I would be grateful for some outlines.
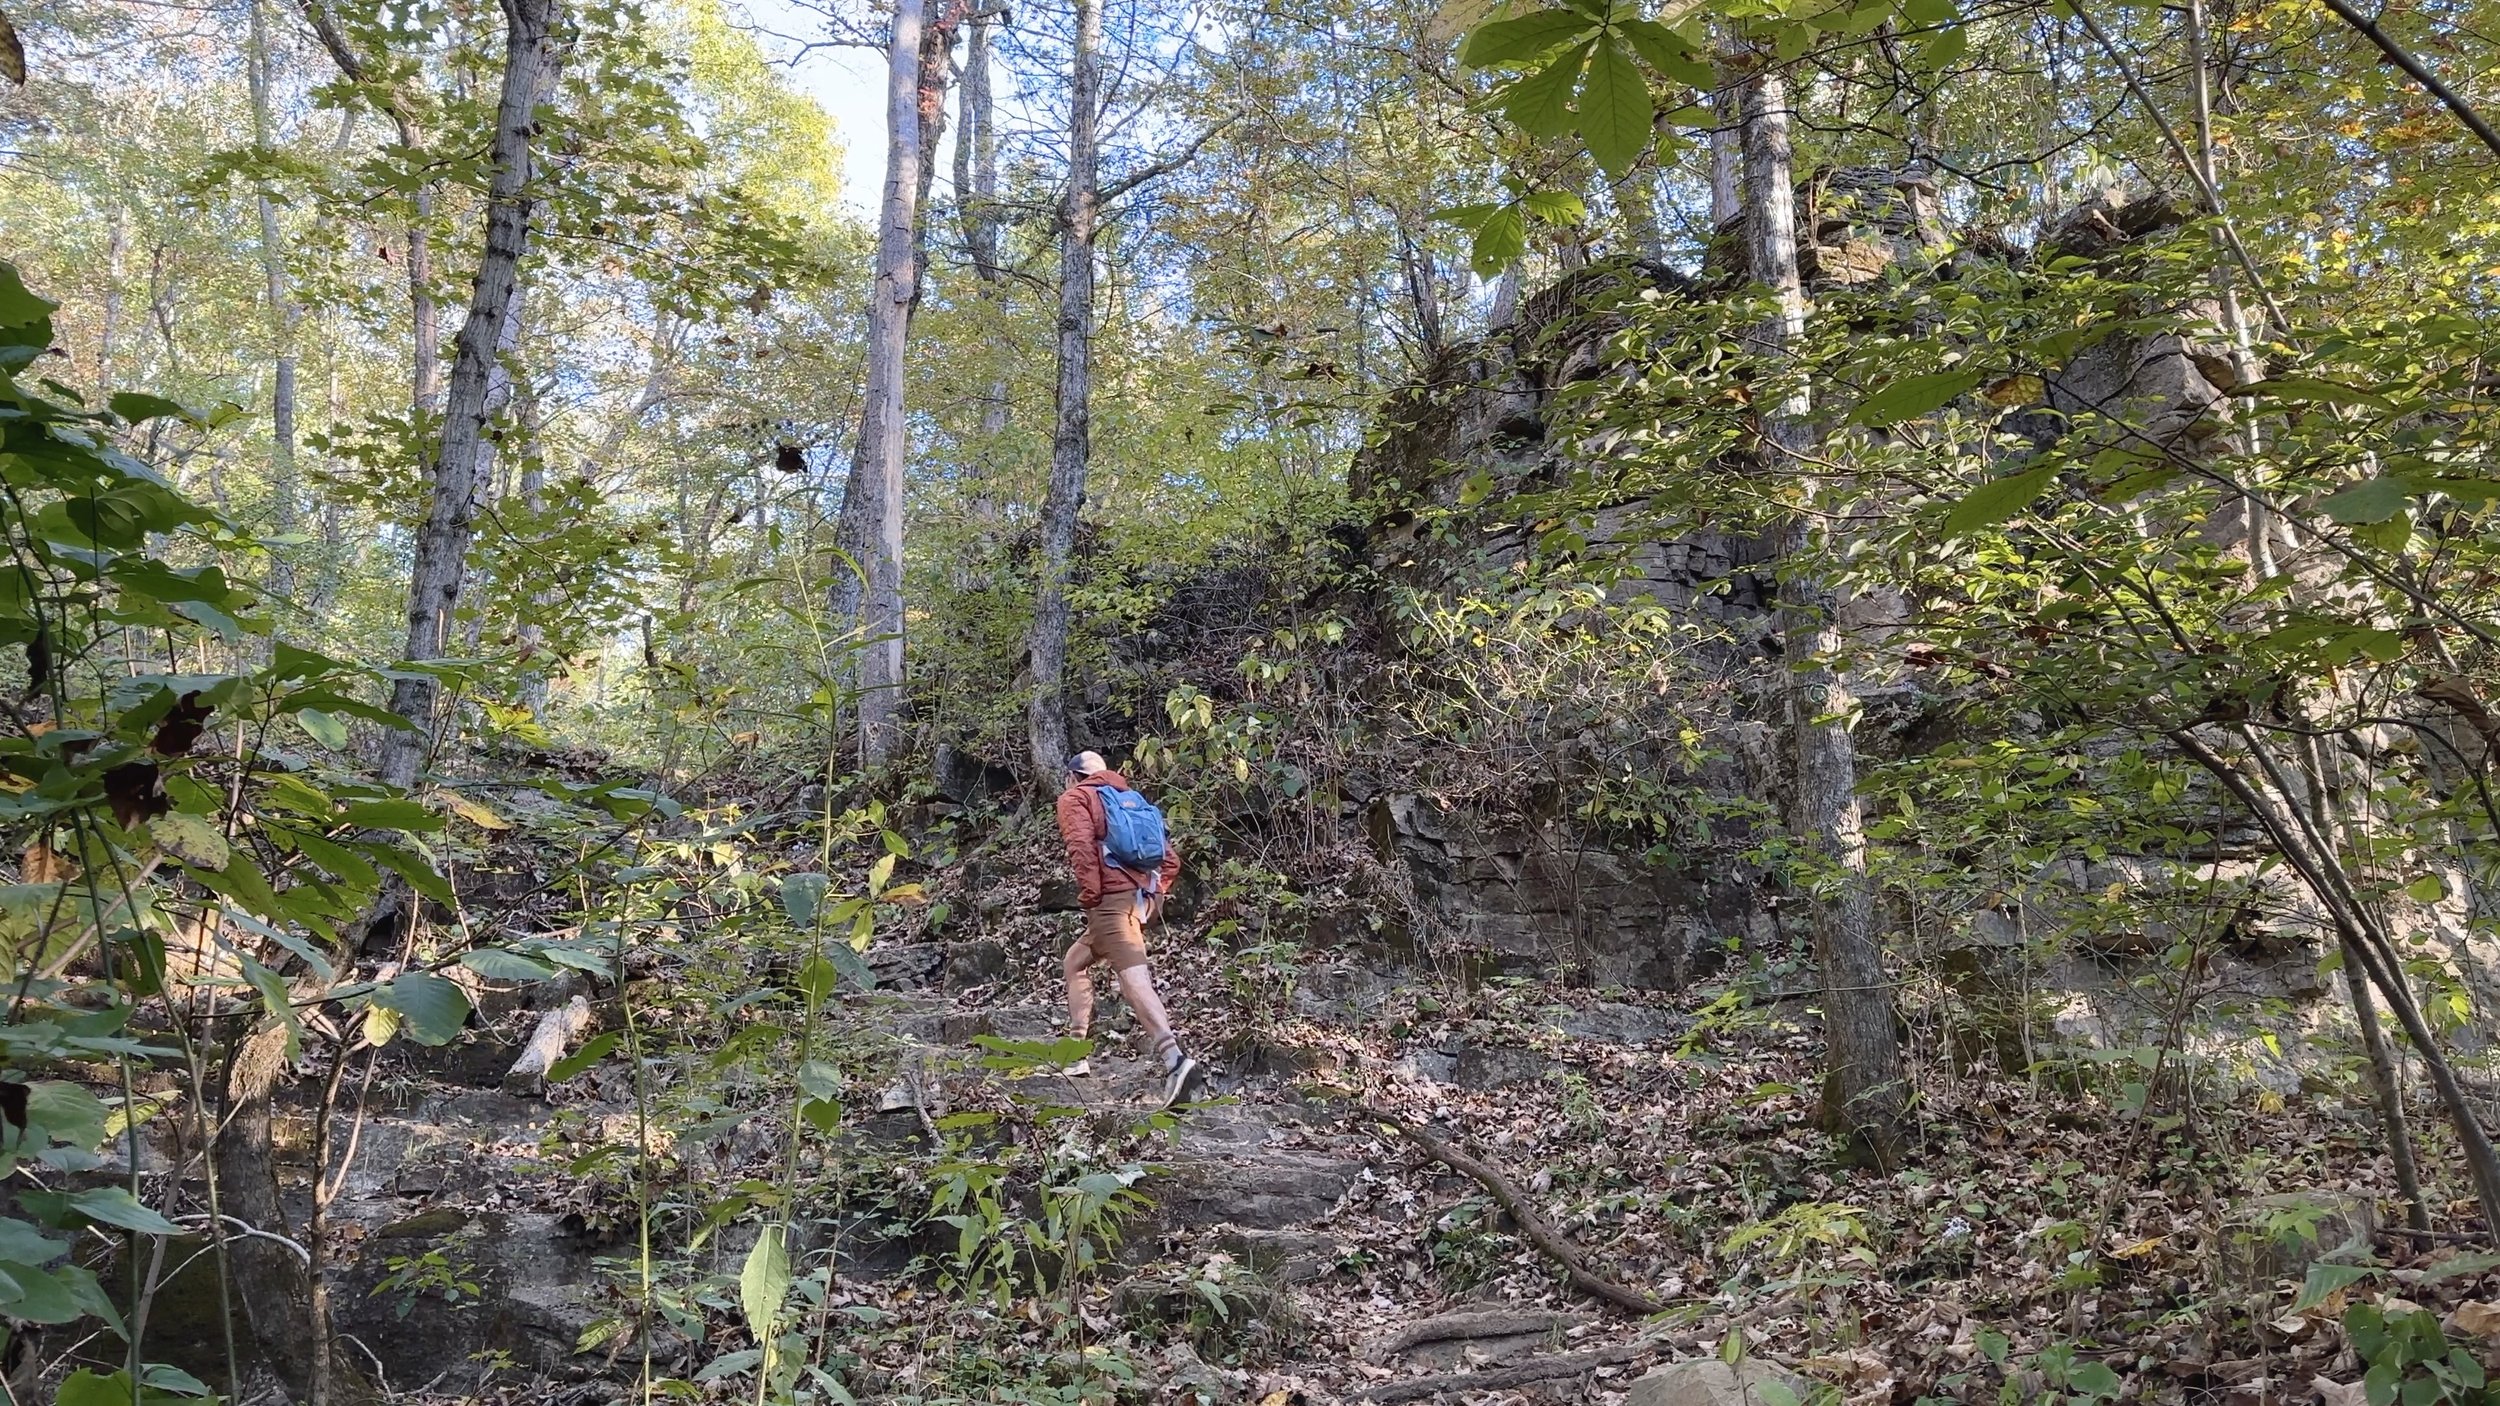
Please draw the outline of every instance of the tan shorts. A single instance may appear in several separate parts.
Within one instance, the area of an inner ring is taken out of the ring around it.
[[[1133,892],[1123,892],[1105,896],[1096,908],[1087,911],[1083,943],[1116,972],[1144,965],[1148,959]]]

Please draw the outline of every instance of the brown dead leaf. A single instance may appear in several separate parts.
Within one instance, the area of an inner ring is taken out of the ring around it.
[[[2311,1387],[2318,1395],[2322,1406],[2367,1406],[2367,1395],[2363,1384],[2358,1382],[2347,1384],[2335,1382],[2328,1378],[2320,1376],[2312,1379]]]
[[[79,871],[77,863],[69,857],[38,841],[28,845],[23,854],[21,870],[23,881],[31,884],[64,883],[76,878]]]
[[[2469,1301],[2459,1305],[2451,1317],[2449,1327],[2454,1331],[2473,1336],[2488,1339],[2500,1338],[2500,1301],[2486,1302]]]

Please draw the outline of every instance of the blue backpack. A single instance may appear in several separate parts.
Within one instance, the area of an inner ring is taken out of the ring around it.
[[[1106,861],[1127,872],[1145,876],[1144,888],[1151,893],[1160,882],[1160,869],[1168,850],[1166,822],[1160,810],[1135,791],[1098,783],[1093,786],[1101,802],[1105,818],[1103,846]]]

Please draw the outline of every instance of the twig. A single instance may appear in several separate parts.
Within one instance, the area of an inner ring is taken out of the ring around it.
[[[1667,1306],[1655,1298],[1594,1273],[1570,1243],[1544,1219],[1510,1181],[1491,1166],[1463,1152],[1427,1130],[1369,1104],[1359,1106],[1364,1115],[1392,1127],[1433,1157],[1479,1182],[1510,1215],[1533,1246],[1564,1268],[1570,1284],[1580,1292],[1637,1313],[1651,1315],[1666,1311]]]
[[[255,1227],[238,1217],[227,1214],[218,1214],[214,1220],[247,1237],[270,1240],[287,1247],[309,1266],[311,1259],[310,1252],[304,1245],[289,1237]],[[170,1216],[168,1219],[183,1223],[212,1221],[212,1217],[204,1213]]]

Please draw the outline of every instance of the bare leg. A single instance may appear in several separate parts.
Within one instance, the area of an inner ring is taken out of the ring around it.
[[[1143,963],[1115,973],[1120,993],[1158,1047],[1173,1033],[1171,1022],[1155,988],[1147,966]]]
[[[1065,981],[1070,1034],[1081,1038],[1087,1036],[1094,1009],[1094,988],[1089,968],[1098,960],[1093,949],[1085,942],[1079,941],[1069,948],[1063,959],[1063,974]]]

